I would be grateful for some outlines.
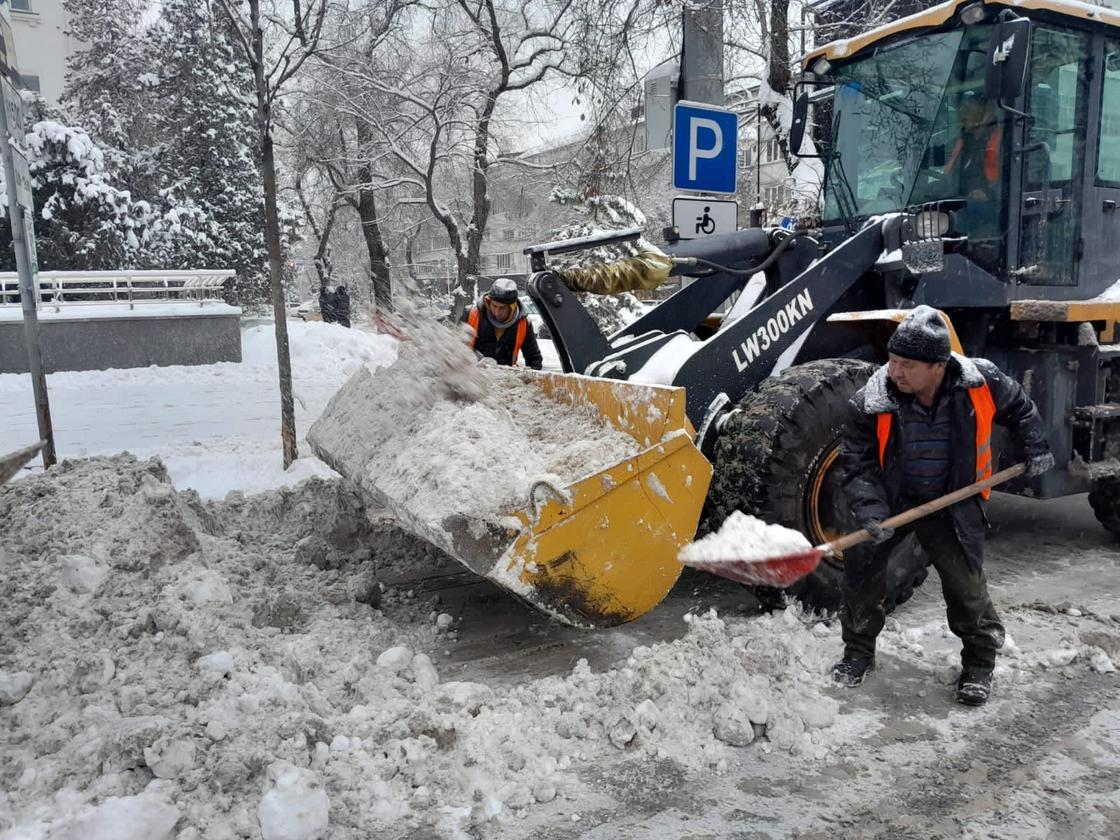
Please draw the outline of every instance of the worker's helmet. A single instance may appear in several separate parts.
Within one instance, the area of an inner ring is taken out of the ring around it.
[[[516,302],[518,298],[518,289],[516,284],[512,279],[503,277],[495,280],[488,293],[488,297],[492,300],[499,303],[512,304]]]

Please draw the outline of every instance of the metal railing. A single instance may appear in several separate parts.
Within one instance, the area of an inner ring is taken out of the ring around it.
[[[137,271],[73,271],[41,272],[37,275],[41,307],[52,307],[57,311],[63,306],[112,303],[125,304],[132,308],[138,305],[173,302],[196,302],[200,305],[221,300],[224,284],[235,276],[234,270],[141,270]],[[0,272],[0,307],[20,306],[19,280],[16,272]]]

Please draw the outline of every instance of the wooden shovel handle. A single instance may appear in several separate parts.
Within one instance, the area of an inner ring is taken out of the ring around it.
[[[906,525],[997,485],[1023,474],[1026,468],[1024,463],[1020,463],[997,473],[986,479],[977,482],[889,518],[879,524],[884,528],[896,528]],[[861,530],[841,537],[826,545],[831,551],[838,552],[865,542],[871,538],[867,530]]]

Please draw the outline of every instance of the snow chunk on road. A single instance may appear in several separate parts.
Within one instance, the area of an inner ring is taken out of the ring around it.
[[[200,658],[196,664],[199,670],[207,675],[220,677],[229,675],[234,671],[235,663],[232,654],[226,651],[219,651]]]
[[[262,798],[258,811],[258,815],[263,840],[317,840],[326,836],[329,823],[330,801],[314,773],[285,764],[279,764],[269,770],[276,776],[274,786]]]
[[[1094,671],[1101,673],[1115,673],[1117,669],[1112,659],[1102,650],[1098,649],[1090,655],[1090,664]]]
[[[183,776],[195,766],[196,747],[193,741],[188,739],[178,739],[165,744],[145,748],[144,753],[145,762],[157,778],[164,779],[174,779]]]
[[[395,646],[382,652],[378,657],[376,661],[377,666],[395,672],[399,672],[408,668],[413,658],[413,651],[405,646]]]
[[[94,591],[101,585],[107,574],[107,569],[92,558],[84,555],[67,555],[60,558],[63,586],[76,593],[89,593]]]
[[[62,840],[166,840],[172,836],[172,832],[180,817],[180,811],[163,796],[157,793],[147,792],[135,796],[121,797],[110,797],[98,806],[86,809],[59,831],[52,832],[50,836]]]
[[[684,547],[679,556],[682,563],[701,562],[709,564],[734,560],[748,562],[770,559],[778,556],[803,552],[813,547],[804,535],[796,531],[779,525],[769,524],[739,511],[733,511],[718,531]]]
[[[21,701],[29,692],[34,682],[33,676],[25,671],[10,672],[6,671],[0,671],[0,706],[11,706]]]

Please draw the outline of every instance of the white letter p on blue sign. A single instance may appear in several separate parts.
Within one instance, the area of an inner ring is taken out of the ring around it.
[[[718,157],[723,147],[723,141],[722,130],[719,123],[711,119],[697,117],[690,120],[689,167],[689,181],[697,181],[697,160],[701,158],[710,159]],[[700,147],[700,128],[709,130],[714,136],[714,142],[710,148]]]
[[[736,188],[737,142],[738,119],[735,113],[726,109],[697,103],[679,102],[674,110],[673,153],[673,184],[676,189],[720,193],[734,193]]]

